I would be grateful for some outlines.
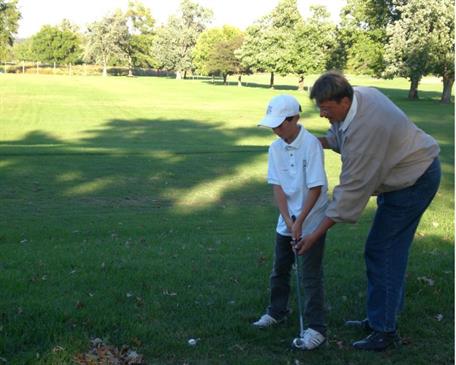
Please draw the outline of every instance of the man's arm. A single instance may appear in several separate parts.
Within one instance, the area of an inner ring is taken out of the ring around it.
[[[318,141],[319,140],[321,144],[324,149],[330,149],[331,147],[329,145],[328,141],[326,137],[318,137]]]
[[[302,238],[296,245],[296,249],[299,255],[303,255],[314,245],[321,236],[329,230],[332,226],[337,223],[330,218],[325,217],[315,231],[308,235]]]
[[[291,231],[293,224],[292,218],[290,216],[287,202],[285,193],[280,185],[273,184],[273,189],[275,201],[282,216],[289,230]]]

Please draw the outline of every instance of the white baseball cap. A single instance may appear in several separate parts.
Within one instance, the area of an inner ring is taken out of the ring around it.
[[[284,94],[273,97],[270,101],[267,108],[266,115],[259,123],[258,126],[266,127],[271,128],[275,128],[279,126],[287,117],[291,117],[299,114],[301,110],[301,107],[296,98],[290,95]]]

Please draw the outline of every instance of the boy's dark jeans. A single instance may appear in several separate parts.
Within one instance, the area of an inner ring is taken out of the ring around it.
[[[325,242],[325,235],[323,235],[311,249],[306,254],[302,256],[304,289],[303,297],[304,303],[304,321],[307,326],[325,335],[326,329],[325,320],[324,303],[323,269],[322,264]],[[273,269],[270,278],[270,288],[271,292],[270,303],[267,313],[279,321],[289,314],[289,305],[290,283],[292,268],[295,258],[291,243],[291,237],[287,236],[283,236],[277,233],[276,238],[275,251]]]

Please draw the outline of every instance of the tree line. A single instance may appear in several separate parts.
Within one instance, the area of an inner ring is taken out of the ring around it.
[[[237,75],[240,83],[242,75],[254,72],[270,72],[270,87],[274,86],[274,75],[296,75],[301,88],[307,75],[335,69],[354,74],[362,74],[385,78],[404,77],[410,80],[409,99],[418,99],[419,84],[424,75],[434,75],[440,77],[443,83],[442,102],[449,103],[454,82],[454,4],[452,0],[348,0],[340,15],[340,22],[334,25],[325,6],[311,5],[311,16],[304,19],[299,12],[296,0],[280,0],[272,11],[258,19],[243,31],[230,25],[210,29],[213,11],[191,0],[182,0],[178,12],[170,17],[164,25],[157,25],[150,9],[138,0],[130,0],[126,11],[117,10],[92,23],[83,31],[65,19],[57,26],[45,25],[33,36],[24,40],[15,40],[20,14],[17,0],[0,0],[0,59],[6,61],[29,61],[71,66],[84,63],[101,65],[105,76],[109,66],[128,66],[130,76],[139,67],[175,72],[177,78],[186,78],[189,73],[222,77],[226,84],[228,75]]]

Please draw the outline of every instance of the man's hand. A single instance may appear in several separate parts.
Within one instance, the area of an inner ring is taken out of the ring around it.
[[[307,251],[311,249],[316,242],[318,241],[318,237],[314,234],[310,234],[301,238],[301,240],[299,240],[295,246],[295,249],[299,256],[300,255],[304,255]]]

